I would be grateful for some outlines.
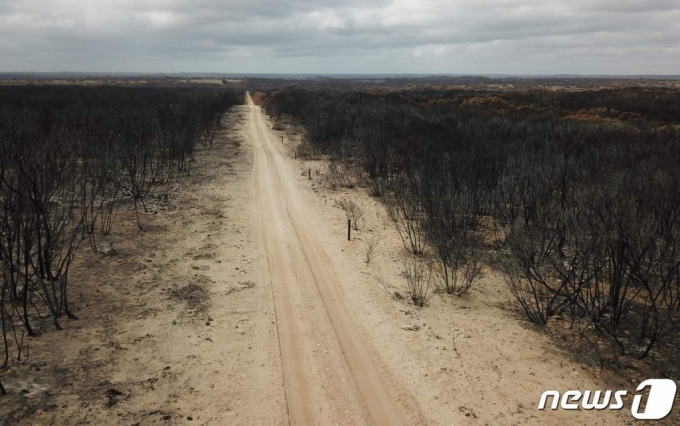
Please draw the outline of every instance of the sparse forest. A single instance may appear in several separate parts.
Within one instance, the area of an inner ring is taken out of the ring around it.
[[[6,367],[10,361],[23,362],[28,358],[28,338],[40,335],[42,328],[50,325],[60,330],[65,318],[76,319],[69,304],[69,287],[79,285],[69,281],[70,267],[78,251],[84,245],[97,252],[98,235],[111,233],[121,205],[134,205],[139,229],[144,230],[143,214],[149,200],[165,198],[168,184],[191,173],[192,162],[197,148],[210,148],[221,124],[222,114],[241,100],[234,92],[202,89],[40,87],[7,86],[0,89],[0,267],[3,276],[0,285],[0,325],[2,332],[2,367]],[[0,395],[6,392],[0,382]]]
[[[677,91],[667,87],[616,87],[562,91],[505,87],[512,82],[470,80],[464,88],[428,88],[429,80],[333,81],[270,82],[246,79],[227,84],[159,86],[0,86],[0,251],[1,411],[12,422],[98,422],[114,418],[126,422],[230,421],[237,415],[246,422],[274,423],[292,412],[314,411],[314,407],[353,393],[358,373],[366,377],[366,394],[388,394],[373,357],[384,362],[418,404],[392,407],[390,397],[366,400],[382,425],[380,413],[407,413],[411,423],[447,424],[473,416],[484,421],[543,421],[533,408],[542,389],[625,389],[642,377],[677,377],[680,303],[680,132],[676,110]],[[305,397],[289,405],[287,378],[301,378]],[[343,412],[361,413],[343,406],[322,415],[324,425]],[[551,412],[565,423],[589,413]],[[439,410],[442,400],[455,402],[459,410]],[[345,365],[360,366],[364,374],[345,370]],[[619,424],[617,411],[604,424]],[[316,401],[319,389],[333,391]],[[487,408],[481,395],[497,403]]]
[[[660,346],[678,339],[680,304],[680,133],[678,129],[677,91],[660,92],[644,89],[585,91],[577,93],[531,91],[461,98],[442,92],[367,93],[343,91],[285,89],[258,96],[277,126],[303,127],[305,136],[296,156],[326,154],[335,165],[329,173],[336,174],[350,171],[383,201],[409,253],[407,269],[414,304],[424,305],[431,273],[436,275],[443,291],[460,296],[474,286],[484,261],[501,272],[527,319],[541,327],[556,318],[567,321],[580,338],[588,342],[597,354],[607,350],[642,360]],[[437,260],[434,268],[425,270],[412,259],[425,254]],[[600,115],[592,120],[583,111],[594,111]]]

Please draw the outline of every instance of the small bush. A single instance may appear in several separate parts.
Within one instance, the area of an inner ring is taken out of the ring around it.
[[[434,294],[435,286],[432,280],[432,272],[433,270],[432,263],[422,258],[412,254],[403,255],[404,272],[407,282],[407,289],[409,297],[416,306],[423,307],[431,298]]]
[[[365,256],[365,264],[369,264],[376,252],[377,246],[380,240],[377,236],[371,236],[361,241],[363,241],[366,247]]]
[[[347,219],[351,220],[351,227],[356,231],[361,231],[365,225],[364,212],[360,205],[354,201],[350,199],[346,198],[340,198],[337,202],[340,208],[344,209]]]
[[[350,189],[354,188],[356,185],[356,180],[354,174],[350,168],[341,164],[335,160],[331,160],[328,166],[326,176],[326,180],[328,187],[335,191],[338,187]]]

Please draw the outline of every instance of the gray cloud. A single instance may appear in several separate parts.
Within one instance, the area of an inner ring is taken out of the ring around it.
[[[480,0],[367,1],[297,0],[28,0],[14,1],[0,0],[0,71],[268,72],[350,73],[355,72],[414,73],[535,73],[680,74],[680,3],[676,0],[508,0],[502,1]]]

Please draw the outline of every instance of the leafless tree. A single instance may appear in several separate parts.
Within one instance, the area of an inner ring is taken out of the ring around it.
[[[403,245],[407,250],[416,255],[422,255],[425,249],[428,237],[426,227],[423,207],[421,203],[422,199],[418,186],[412,181],[399,185],[401,192],[383,196],[383,201],[387,209],[388,214],[395,226],[401,238]]]

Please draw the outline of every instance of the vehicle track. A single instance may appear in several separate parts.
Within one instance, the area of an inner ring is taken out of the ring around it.
[[[243,130],[244,136],[253,146],[255,157],[255,194],[260,226],[261,269],[265,279],[271,280],[279,341],[281,352],[290,424],[319,424],[328,420],[329,411],[322,412],[321,407],[329,407],[331,412],[345,412],[350,409],[367,423],[378,425],[400,425],[404,422],[385,388],[378,369],[371,354],[353,324],[338,287],[338,278],[332,269],[310,223],[303,200],[299,196],[294,177],[286,165],[283,152],[274,145],[279,138],[270,131],[260,107],[255,106],[247,93],[248,115]],[[330,324],[326,337],[333,342],[327,348],[341,352],[330,355],[344,364],[336,369],[340,377],[318,374],[317,352],[307,350],[314,342],[307,341],[310,327],[323,329],[325,323]],[[321,313],[307,317],[304,313],[306,309]],[[304,303],[295,295],[304,292]],[[353,392],[359,395],[342,396]],[[299,277],[311,277],[307,281]],[[336,388],[337,383],[344,383]]]

